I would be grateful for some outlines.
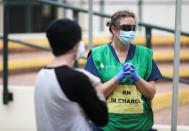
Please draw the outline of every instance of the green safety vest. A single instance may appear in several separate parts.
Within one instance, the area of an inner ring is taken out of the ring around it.
[[[145,98],[136,87],[132,79],[128,78],[125,78],[122,83],[119,84],[111,94],[111,95],[107,97],[107,103],[109,115],[109,120],[108,124],[104,127],[102,128],[106,131],[146,131],[152,127],[153,123],[153,115],[151,107],[150,101]],[[114,56],[109,46],[107,44],[105,45],[99,46],[91,50],[94,63],[102,81],[104,83],[108,81],[114,77],[121,69],[123,64],[118,61]],[[138,73],[144,80],[148,79],[151,73],[152,67],[152,58],[153,54],[151,49],[146,48],[142,46],[136,46],[135,52],[133,58],[125,62],[127,63],[131,63],[136,66],[135,67]]]

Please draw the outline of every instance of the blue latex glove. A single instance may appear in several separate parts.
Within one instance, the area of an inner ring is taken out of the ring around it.
[[[132,78],[134,82],[136,82],[140,80],[140,77],[136,70],[135,66],[133,64],[129,63],[126,64],[129,66],[123,66],[124,73],[126,70],[127,72],[127,77],[131,78],[131,80]]]
[[[131,71],[130,70],[134,69],[130,67],[132,65],[127,63],[123,65],[121,69],[118,73],[119,74],[116,74],[114,78],[118,83],[123,82],[121,81],[127,77],[130,77]]]

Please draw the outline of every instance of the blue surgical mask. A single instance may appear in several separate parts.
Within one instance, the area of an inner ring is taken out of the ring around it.
[[[135,37],[136,32],[134,31],[124,31],[120,30],[119,38],[121,42],[122,43],[126,45],[130,44],[134,39]]]

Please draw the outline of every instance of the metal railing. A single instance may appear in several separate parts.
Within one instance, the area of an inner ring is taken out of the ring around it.
[[[163,27],[154,25],[141,22],[139,22],[139,26],[141,26],[145,27],[146,35],[146,46],[149,48],[151,48],[151,45],[152,41],[151,43],[152,37],[152,28],[154,30],[158,30],[167,32],[171,33],[175,33],[175,30],[170,28]],[[181,35],[186,36],[188,36],[189,38],[189,33],[187,32],[181,32]]]
[[[29,46],[28,47],[37,49],[45,51],[51,51],[51,49],[46,47],[35,45],[31,43],[19,40],[11,39],[7,39],[11,42],[15,42],[13,43],[21,44],[25,46]]]
[[[8,25],[7,20],[8,22],[7,7],[7,1],[5,0],[3,2],[3,22],[4,26],[2,27],[4,27],[3,32],[3,104],[8,104],[8,102],[13,100],[13,95],[10,91],[9,93],[8,86]]]
[[[61,7],[65,9],[69,9],[73,11],[74,20],[78,21],[78,13],[87,13],[90,11],[88,9],[78,8],[79,7],[70,6],[70,5],[58,2],[56,2],[48,0],[36,0],[35,2],[43,4],[46,4],[57,7]],[[111,16],[112,15],[104,14],[99,12],[93,11],[93,15],[94,15],[106,18],[110,18]]]
[[[151,48],[152,40],[152,29],[154,30],[158,30],[167,32],[171,33],[175,33],[175,30],[170,28],[163,27],[154,25],[141,22],[139,22],[139,26],[141,26],[145,27],[146,41],[146,47]],[[189,84],[189,80],[187,79],[181,79],[180,77],[179,81],[180,83]],[[172,77],[162,76],[162,79],[168,81],[173,81],[173,78]],[[182,37],[183,36],[185,36],[189,37],[189,33],[187,32],[181,32]]]
[[[6,104],[13,99],[13,97],[12,93],[9,92],[8,87],[8,41],[10,41],[34,48],[41,49],[39,50],[51,51],[49,50],[51,49],[40,46],[34,45],[31,43],[26,42],[18,40],[10,39],[8,37],[9,32],[8,31],[9,26],[7,20],[8,22],[7,14],[6,9],[7,11],[7,6],[10,4],[15,4],[13,3],[9,3],[8,0],[3,0],[4,18],[4,30],[3,32],[4,36],[0,36],[0,39],[3,39],[4,42],[3,47],[3,103]],[[86,9],[79,8],[62,3],[56,2],[57,1],[43,0],[33,0],[32,3],[33,4],[47,4],[52,6],[59,7],[66,9],[69,9],[73,11],[73,19],[78,22],[79,18],[79,13],[86,13],[90,12]],[[152,29],[164,31],[172,33],[176,32],[175,31],[174,29],[171,29],[154,25],[141,22],[139,22],[139,26],[144,27],[146,32],[146,46],[149,48],[151,48],[152,33]],[[112,15],[104,14],[99,12],[95,12],[94,10],[93,15],[94,15],[105,18],[110,18],[111,16]],[[189,80],[180,79],[180,82],[185,84],[189,84]],[[174,79],[170,77],[163,76],[164,81],[165,80],[171,81]],[[189,36],[189,33],[185,32],[181,32],[181,35],[188,36]],[[27,4],[26,2],[25,4]]]

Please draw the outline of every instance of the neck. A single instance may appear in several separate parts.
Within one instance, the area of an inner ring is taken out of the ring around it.
[[[59,56],[56,57],[51,61],[52,62],[47,65],[49,67],[56,67],[64,65],[71,67],[73,66],[74,58],[74,54],[72,53],[68,53],[70,54],[66,54]]]
[[[112,43],[113,47],[118,58],[121,63],[124,63],[126,59],[129,49],[129,45],[125,45],[120,42],[118,38],[117,40],[113,40]]]
[[[129,51],[128,50],[130,46],[129,45],[125,45],[121,43],[119,39],[114,38],[112,41],[113,48],[118,51],[123,52]]]

